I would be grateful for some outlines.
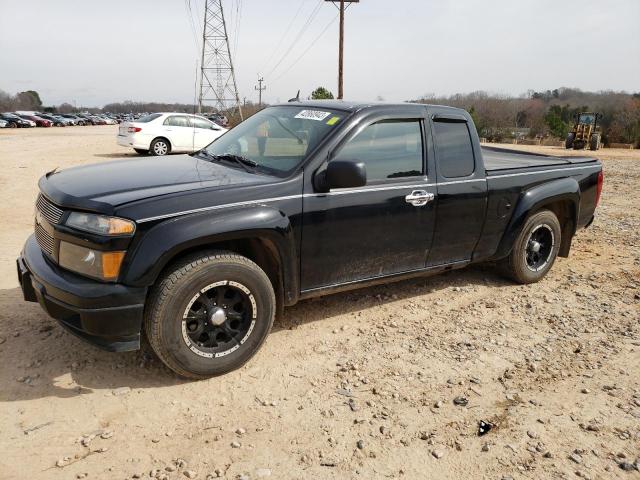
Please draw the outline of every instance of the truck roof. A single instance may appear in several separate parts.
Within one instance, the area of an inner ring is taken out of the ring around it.
[[[323,108],[353,112],[372,107],[389,108],[405,107],[407,106],[422,107],[437,106],[438,108],[449,109],[453,111],[461,111],[458,108],[445,106],[406,102],[400,102],[396,103],[390,102],[374,102],[356,101],[334,100],[303,100],[278,104],[273,106],[298,106],[314,108]]]

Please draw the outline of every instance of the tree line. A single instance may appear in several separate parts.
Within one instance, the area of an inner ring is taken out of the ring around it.
[[[481,91],[447,96],[426,95],[411,101],[454,106],[467,110],[473,118],[480,136],[496,142],[508,140],[518,136],[525,136],[530,138],[551,137],[564,139],[573,124],[575,114],[586,111],[602,113],[603,143],[631,143],[640,148],[640,93],[631,93],[610,91],[588,92],[571,88],[561,88],[540,92],[532,90],[520,96],[497,95]],[[0,90],[0,111],[32,110],[65,113],[80,111],[120,113],[136,113],[168,111],[192,113],[198,110],[194,104],[126,101],[106,104],[101,108],[76,107],[68,103],[55,106],[44,106],[38,92],[31,90],[12,95]],[[319,87],[309,97],[313,99],[333,98],[333,94],[325,87]],[[261,110],[259,105],[246,101],[243,106],[244,119]],[[235,112],[229,110],[221,113],[226,114],[232,125],[240,120]]]
[[[611,91],[588,92],[570,88],[560,88],[541,92],[532,90],[518,97],[492,94],[481,91],[465,94],[458,94],[446,97],[427,95],[415,100],[416,102],[447,105],[465,109],[469,112],[474,120],[479,135],[491,141],[502,141],[519,136],[525,136],[530,138],[553,137],[564,139],[573,125],[575,115],[581,112],[598,112],[604,116],[599,122],[602,127],[604,143],[630,143],[640,148],[640,93],[633,94]]]

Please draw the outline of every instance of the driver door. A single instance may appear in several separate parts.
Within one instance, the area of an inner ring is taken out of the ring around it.
[[[303,292],[401,273],[425,268],[427,256],[434,230],[436,186],[428,186],[426,175],[426,161],[424,123],[422,119],[404,119],[388,118],[362,126],[334,153],[329,161],[344,160],[364,162],[367,175],[367,185],[356,188],[333,189],[326,193],[305,192],[303,209],[301,287]]]

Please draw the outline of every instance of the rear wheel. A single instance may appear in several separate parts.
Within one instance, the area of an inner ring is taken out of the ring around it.
[[[575,135],[574,133],[569,133],[565,141],[565,148],[567,149],[571,149],[573,146]]]
[[[151,294],[145,312],[145,330],[151,345],[158,356],[168,367],[181,376],[197,379],[223,374],[240,367],[256,353],[269,333],[275,317],[276,305],[274,290],[265,272],[253,262],[242,256],[226,252],[199,253],[177,264],[162,277]]]
[[[6,126],[9,128],[17,128],[17,124],[14,122],[8,122],[10,123]]]
[[[525,223],[517,238],[510,255],[502,261],[502,268],[506,275],[519,283],[525,284],[537,282],[544,277],[551,268],[557,257],[561,241],[561,226],[555,214],[548,210],[543,210],[531,216]]]
[[[170,151],[170,146],[169,141],[163,138],[157,138],[151,143],[150,148],[150,153],[155,156],[162,156],[167,155]]]

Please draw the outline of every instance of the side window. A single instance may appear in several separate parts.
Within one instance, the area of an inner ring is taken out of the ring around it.
[[[188,127],[189,125],[188,118],[183,116],[170,116],[165,120],[164,125],[169,126],[184,127]]]
[[[338,154],[336,159],[347,160],[356,160],[365,162],[368,182],[404,177],[419,176],[423,174],[423,146],[421,124],[420,120],[389,120],[375,123],[368,126],[346,143]]]
[[[196,128],[211,130],[219,130],[219,128],[217,128],[210,122],[204,119],[199,118],[195,117],[191,117],[190,119],[193,126]]]
[[[465,177],[471,175],[475,169],[474,157],[471,140],[467,124],[466,122],[451,122],[435,121],[434,124],[438,170],[441,175],[448,178]]]

